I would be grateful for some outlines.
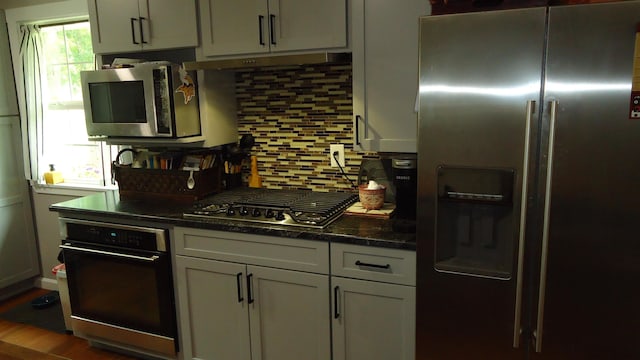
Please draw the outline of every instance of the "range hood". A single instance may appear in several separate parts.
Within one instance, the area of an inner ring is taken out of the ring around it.
[[[350,62],[351,58],[351,53],[330,53],[325,52],[321,53],[286,55],[272,56],[243,58],[215,60],[188,62],[183,63],[185,70],[229,70],[247,68],[300,65],[324,64]]]

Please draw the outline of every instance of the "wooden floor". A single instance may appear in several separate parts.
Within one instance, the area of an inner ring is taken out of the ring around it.
[[[23,324],[9,322],[0,318],[0,340],[45,353],[52,354],[68,358],[72,360],[133,360],[137,358],[127,356],[96,348],[90,346],[86,340],[70,335],[53,332]],[[39,289],[34,289],[27,292],[4,301],[0,303],[0,312],[3,312],[17,305],[31,300],[49,292],[49,290]]]

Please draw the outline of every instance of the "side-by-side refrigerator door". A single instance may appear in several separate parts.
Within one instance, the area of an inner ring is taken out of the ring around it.
[[[535,321],[536,345],[533,359],[640,359],[640,285],[640,243],[639,239],[640,199],[640,119],[634,117],[633,112],[640,108],[633,101],[633,89],[640,90],[640,1],[627,1],[617,3],[554,7],[549,9],[549,36],[544,107],[545,117],[551,113],[543,131],[552,134],[551,141],[541,145],[547,161],[543,169],[539,202],[546,201],[541,251],[542,263]]]
[[[417,248],[418,263],[416,359],[523,359],[527,342],[521,339],[524,235],[529,165],[534,161],[545,33],[545,7],[514,10],[427,17],[421,18],[420,109],[419,114]]]

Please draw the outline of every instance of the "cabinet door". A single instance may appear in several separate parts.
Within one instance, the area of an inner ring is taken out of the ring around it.
[[[254,266],[247,266],[252,303],[249,307],[251,326],[252,360],[270,359],[287,360],[325,360],[330,358],[330,326],[329,313],[330,307],[328,303],[329,280],[328,275],[322,275]]]
[[[347,5],[345,0],[325,0],[321,1],[309,0],[268,0],[269,6],[269,19],[268,23],[270,33],[269,37],[271,52],[277,52],[297,50],[306,50],[347,47],[347,20],[346,13]]]
[[[88,5],[92,36],[93,49],[96,54],[135,52],[146,50],[156,50],[176,48],[193,47],[198,46],[196,4],[194,0],[177,1],[169,0],[140,1],[128,0],[89,0]]]
[[[179,1],[171,0],[155,0],[153,1],[140,1],[140,19],[143,31],[141,40],[143,50],[156,50],[191,47],[196,47],[198,44],[196,4],[195,0],[183,0]]]
[[[199,0],[200,11],[202,46],[203,56],[233,55],[268,52],[269,48],[269,19],[267,7],[267,0],[238,0],[234,1],[220,0]]]
[[[88,6],[89,18],[91,30],[93,51],[97,54],[120,52],[133,52],[141,50],[140,26],[138,5],[138,1],[126,0],[88,0]]]
[[[430,4],[428,0],[404,0],[396,1],[374,0],[352,0],[352,26],[353,92],[355,149],[386,152],[408,152],[415,153],[417,149],[417,123],[416,100],[418,88],[418,50],[419,16],[430,14]]]
[[[178,311],[181,330],[182,342],[181,346],[185,359],[251,359],[249,337],[249,322],[247,306],[246,292],[244,288],[246,265],[180,256],[176,256],[176,273],[179,307]]]
[[[415,351],[415,287],[335,277],[332,277],[333,335],[333,360],[386,360],[390,359],[405,360],[413,360]]]
[[[35,235],[33,231],[34,226],[31,211],[30,198],[28,192],[28,185],[24,175],[22,157],[22,148],[20,142],[20,121],[18,115],[8,117],[0,117],[0,270],[0,289],[9,286],[39,274],[39,269]]]

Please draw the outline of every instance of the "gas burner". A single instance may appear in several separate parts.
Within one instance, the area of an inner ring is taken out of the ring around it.
[[[348,206],[354,203],[359,198],[356,194],[333,192],[329,193],[298,190],[283,190],[243,188],[220,193],[208,198],[196,204],[191,210],[183,215],[188,218],[212,218],[271,224],[278,225],[324,228],[340,216]]]

